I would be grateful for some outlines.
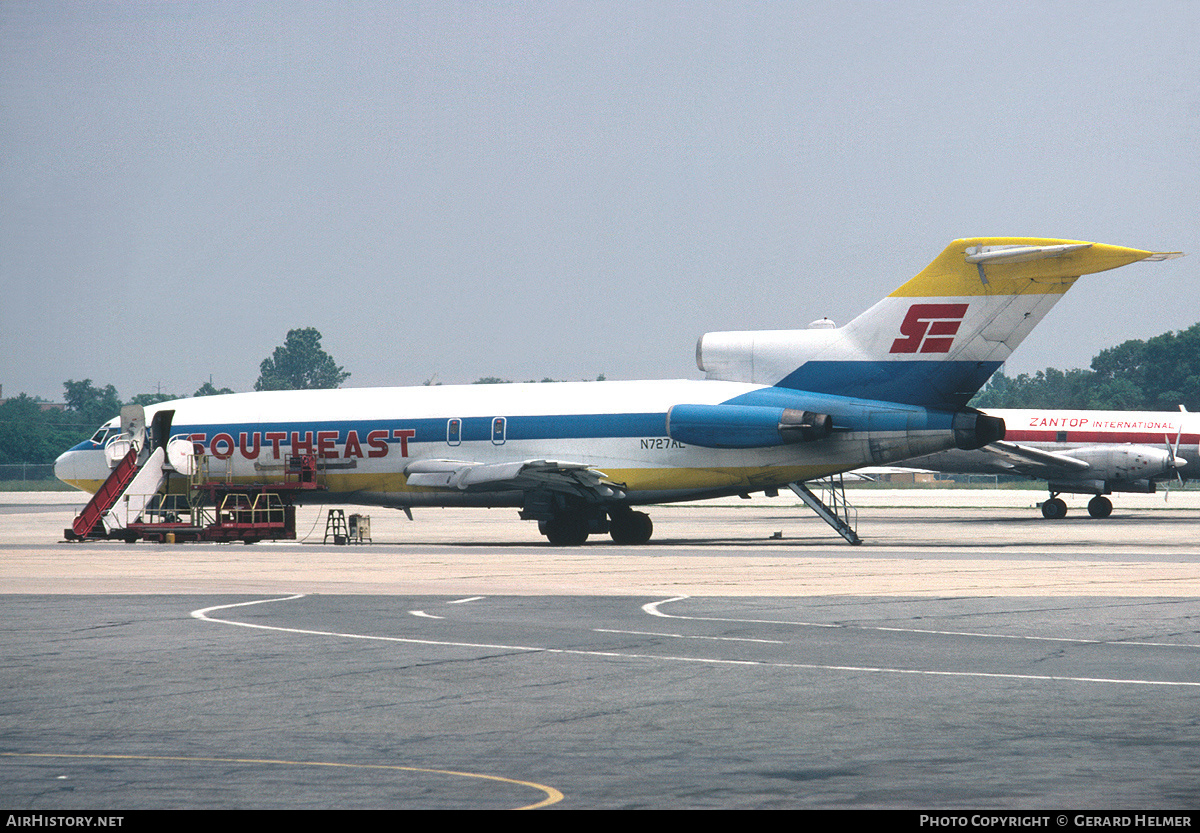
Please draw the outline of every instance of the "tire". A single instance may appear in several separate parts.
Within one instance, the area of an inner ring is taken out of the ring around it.
[[[653,532],[653,524],[651,518],[644,512],[625,511],[610,515],[610,535],[614,543],[625,545],[641,545],[649,541]]]
[[[588,535],[588,527],[587,518],[581,512],[556,516],[545,524],[545,533],[549,542],[553,546],[580,546],[586,542]]]
[[[1065,517],[1067,513],[1067,507],[1064,501],[1058,498],[1052,498],[1042,503],[1041,510],[1044,518],[1052,520],[1061,519]]]
[[[1091,517],[1099,519],[1110,517],[1113,507],[1111,502],[1106,496],[1098,495],[1091,499],[1088,504],[1088,510]]]

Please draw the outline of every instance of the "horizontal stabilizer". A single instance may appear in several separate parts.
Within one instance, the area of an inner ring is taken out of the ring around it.
[[[1044,246],[1023,246],[1015,245],[993,246],[977,246],[967,248],[965,260],[969,263],[983,264],[990,263],[1018,263],[1059,256],[1075,251],[1092,247],[1090,242]]]
[[[1160,261],[1179,258],[1184,256],[1184,252],[1178,251],[1176,252],[1162,252],[1152,253],[1143,259],[1146,261]]]

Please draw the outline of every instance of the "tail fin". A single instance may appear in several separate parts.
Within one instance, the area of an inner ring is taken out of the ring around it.
[[[697,361],[709,378],[751,382],[820,393],[883,400],[923,406],[962,408],[1079,277],[1147,259],[1157,260],[1178,255],[1076,241],[1035,238],[972,238],[954,241],[918,275],[842,328],[705,334],[697,346]]]

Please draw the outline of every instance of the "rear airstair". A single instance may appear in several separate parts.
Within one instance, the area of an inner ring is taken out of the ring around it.
[[[839,474],[821,482],[824,496],[830,505],[820,499],[802,482],[788,483],[789,488],[809,506],[823,520],[846,540],[855,546],[862,543],[856,532],[857,511],[846,501],[843,477]]]

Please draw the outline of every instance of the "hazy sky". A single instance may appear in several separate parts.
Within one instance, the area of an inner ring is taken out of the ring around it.
[[[211,376],[217,387],[251,390],[263,360],[293,327],[316,326],[352,386],[468,382],[478,378],[696,378],[694,340],[708,330],[802,327],[823,315],[844,323],[913,275],[957,236],[1044,235],[1191,253],[1191,257],[1084,277],[1009,362],[1009,373],[1083,366],[1103,347],[1195,324],[1200,230],[1200,2],[629,2],[29,2],[4,0],[0,19],[0,386],[60,401],[66,378],[114,384],[123,398],[157,389],[189,395]]]

